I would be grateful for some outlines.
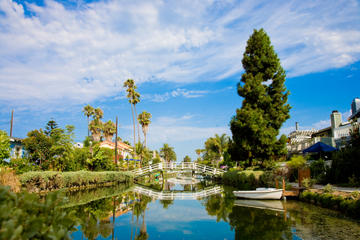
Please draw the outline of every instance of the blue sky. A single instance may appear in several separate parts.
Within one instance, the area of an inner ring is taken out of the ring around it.
[[[142,98],[137,107],[139,114],[143,109],[153,114],[148,136],[148,145],[153,149],[159,149],[165,142],[175,147],[179,160],[187,154],[195,158],[194,149],[201,148],[205,140],[215,134],[230,133],[228,124],[236,109],[241,106],[242,99],[236,94],[236,85],[243,71],[241,61],[246,43],[254,28],[265,28],[287,74],[286,86],[290,91],[291,118],[283,126],[281,132],[286,134],[293,130],[296,120],[303,129],[312,128],[318,129],[328,126],[330,112],[336,109],[348,116],[352,99],[360,96],[359,90],[360,62],[360,1],[233,1],[197,0],[185,1],[140,1],[22,0],[1,0],[0,6],[0,129],[9,131],[10,111],[15,108],[14,136],[25,137],[28,131],[43,127],[52,117],[62,126],[69,124],[75,125],[76,140],[81,142],[87,133],[86,120],[81,111],[85,104],[103,108],[105,121],[119,116],[120,127],[119,136],[132,142],[131,132],[132,126],[131,111],[121,84],[129,77],[135,80]]]

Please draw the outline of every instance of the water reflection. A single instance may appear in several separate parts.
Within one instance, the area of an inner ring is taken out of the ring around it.
[[[294,201],[269,201],[263,202],[259,201],[237,200],[232,194],[232,190],[218,186],[202,183],[192,184],[180,184],[169,181],[165,184],[142,186],[134,186],[130,188],[117,189],[116,195],[95,200],[84,204],[79,204],[71,208],[76,211],[79,222],[79,230],[71,235],[74,239],[217,239],[345,239],[360,239],[360,223],[342,217],[334,211],[325,210],[314,206]],[[222,191],[202,197],[197,197],[197,193],[206,191],[210,189],[216,189],[219,187]],[[184,198],[187,200],[178,200],[181,193],[194,198]],[[170,198],[163,197],[172,195],[176,197]]]

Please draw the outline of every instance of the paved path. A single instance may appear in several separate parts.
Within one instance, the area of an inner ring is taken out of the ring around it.
[[[347,192],[351,192],[358,191],[360,192],[360,188],[358,187],[341,187],[333,185],[332,184],[333,189],[337,191]],[[324,185],[316,184],[311,187],[314,189],[322,189],[326,186]],[[293,185],[291,186],[298,187],[298,183],[295,183],[293,182],[289,184]]]

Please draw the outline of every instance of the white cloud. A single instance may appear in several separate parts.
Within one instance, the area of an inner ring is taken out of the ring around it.
[[[170,99],[171,98],[179,97],[190,98],[195,98],[202,97],[206,94],[210,92],[209,91],[203,90],[189,90],[178,88],[170,92],[166,92],[162,94],[145,94],[141,97],[144,99],[149,100],[155,102],[164,102]]]
[[[344,66],[360,59],[360,20],[358,1],[302,1],[300,5],[298,1],[257,1],[245,0],[239,3],[211,1],[117,1],[113,0],[96,2],[88,4],[77,2],[77,7],[69,8],[53,0],[45,0],[45,6],[39,6],[25,2],[26,8],[32,12],[31,16],[26,15],[23,6],[10,0],[2,0],[0,4],[0,102],[10,102],[20,105],[42,105],[52,103],[84,103],[110,96],[117,96],[122,89],[123,80],[133,77],[139,84],[153,79],[174,82],[216,81],[240,72],[242,55],[247,39],[254,28],[264,27],[269,34],[289,77]],[[153,99],[160,102],[174,96],[199,97],[207,92],[178,89],[172,92],[157,96]]]

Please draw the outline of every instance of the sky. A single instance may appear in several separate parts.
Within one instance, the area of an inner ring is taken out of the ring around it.
[[[281,134],[287,134],[295,129],[295,122],[299,122],[301,129],[320,129],[330,125],[330,114],[333,109],[341,112],[345,122],[350,114],[350,106],[353,99],[360,96],[360,2],[352,0],[286,1],[185,0],[181,1],[148,0],[98,0],[94,1],[76,0],[0,0],[0,129],[9,132],[11,110],[14,109],[14,136],[24,138],[30,130],[43,128],[50,119],[54,119],[61,127],[70,124],[75,126],[75,140],[81,142],[87,134],[87,120],[81,111],[86,104],[104,109],[104,121],[119,119],[119,137],[133,143],[131,109],[122,83],[129,78],[135,79],[142,100],[137,106],[137,112],[147,111],[152,114],[147,141],[149,148],[158,150],[165,142],[174,148],[180,162],[186,154],[195,159],[195,149],[203,148],[206,138],[225,133],[230,136],[229,123],[237,108],[241,107],[242,99],[237,94],[237,85],[243,72],[241,61],[247,40],[254,30],[263,28],[268,34],[287,75],[285,84],[290,93],[288,102],[292,107],[290,112],[291,118],[282,125]]]

